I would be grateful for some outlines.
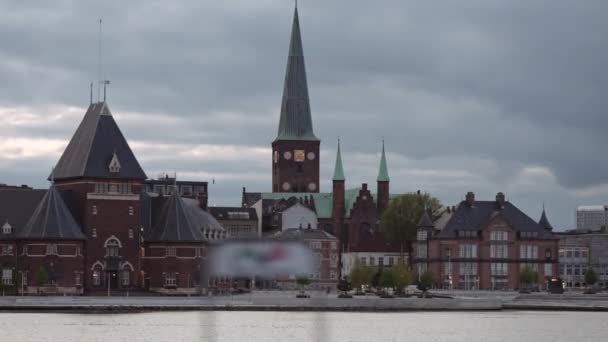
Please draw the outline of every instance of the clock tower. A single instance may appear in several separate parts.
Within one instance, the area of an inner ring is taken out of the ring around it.
[[[310,107],[303,52],[297,7],[296,6],[293,20],[287,65],[282,99],[278,134],[272,145],[272,192],[319,192],[319,154],[320,140],[314,135]]]

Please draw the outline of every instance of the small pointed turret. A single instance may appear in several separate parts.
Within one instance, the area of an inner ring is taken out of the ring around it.
[[[344,181],[345,179],[342,162],[341,155],[340,146],[340,142],[338,139],[338,144],[337,151],[336,160],[333,178],[334,181]]]
[[[382,142],[382,151],[381,158],[377,180],[379,182],[386,182],[390,181],[389,174],[388,176],[388,171],[385,153],[384,139]]]
[[[539,221],[539,225],[548,230],[553,230],[553,228],[548,219],[546,215],[545,209],[543,203],[543,209],[540,220]]]
[[[427,210],[424,210],[424,212],[417,226],[421,228],[427,228],[434,227],[434,224],[428,214]]]

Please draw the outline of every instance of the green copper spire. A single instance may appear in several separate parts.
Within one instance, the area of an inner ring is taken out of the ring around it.
[[[334,173],[333,180],[336,181],[344,181],[345,179],[342,162],[341,155],[340,146],[340,142],[338,139],[338,144],[336,160]]]
[[[317,141],[319,140],[314,134],[309,99],[305,67],[298,14],[298,10],[296,5],[293,20],[290,45],[285,77],[278,132],[276,140],[298,140]]]
[[[387,165],[385,153],[384,140],[382,142],[382,152],[380,164],[379,171],[377,179],[378,182],[384,181],[386,182],[390,181],[390,178],[389,178]]]

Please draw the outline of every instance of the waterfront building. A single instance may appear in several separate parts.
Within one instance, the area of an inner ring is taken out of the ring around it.
[[[339,256],[338,241],[334,236],[322,230],[316,229],[309,229],[291,228],[278,232],[270,237],[272,240],[285,241],[298,241],[307,245],[312,250],[314,261],[313,259],[314,272],[308,275],[309,280],[311,281],[310,288],[319,289],[325,289],[328,287],[335,289],[338,279]],[[298,286],[295,281],[295,275],[291,275],[286,278],[281,278],[277,280],[277,285],[283,289],[294,289]]]
[[[599,231],[603,227],[608,226],[608,205],[585,205],[583,206],[579,206],[576,211],[576,229],[580,231]]]
[[[596,285],[601,288],[608,288],[608,232],[605,230],[591,232],[587,231],[579,231],[578,229],[565,232],[559,232],[555,233],[559,238],[559,272],[560,278],[564,280],[567,288],[582,288],[587,286],[584,277],[586,271],[590,268],[594,270],[598,277],[598,281]]]
[[[48,190],[14,188],[0,189],[0,216],[3,221],[1,264],[4,288],[17,293],[72,293],[119,292],[149,290],[166,293],[192,293],[205,284],[200,283],[201,266],[206,254],[206,246],[209,241],[225,239],[226,233],[220,224],[206,211],[206,195],[195,198],[182,198],[180,192],[170,190],[162,193],[146,192],[146,175],[116,123],[107,102],[90,103],[83,119],[49,177],[51,184]],[[159,183],[150,181],[149,185],[155,186]]]
[[[443,227],[436,227],[426,212],[420,220],[414,254],[416,269],[420,272],[428,270],[434,274],[437,287],[449,287],[465,289],[519,289],[519,272],[524,267],[530,267],[538,273],[537,283],[544,286],[546,280],[558,275],[558,239],[554,234],[544,211],[539,222],[535,221],[510,202],[505,200],[504,194],[499,192],[494,201],[476,201],[473,193],[469,192],[459,205],[446,211],[447,221]]]

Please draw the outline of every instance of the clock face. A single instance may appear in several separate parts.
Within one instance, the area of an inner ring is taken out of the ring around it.
[[[305,158],[305,151],[303,150],[295,150],[294,153],[294,160],[297,162],[303,162]]]
[[[288,191],[290,188],[290,184],[288,182],[284,182],[282,185],[282,187],[284,191]]]
[[[317,187],[315,183],[309,183],[308,188],[311,191],[315,191]]]
[[[286,160],[290,160],[292,156],[291,152],[289,151],[285,151],[283,155]]]
[[[310,160],[314,160],[316,156],[314,152],[308,152],[307,157]]]

